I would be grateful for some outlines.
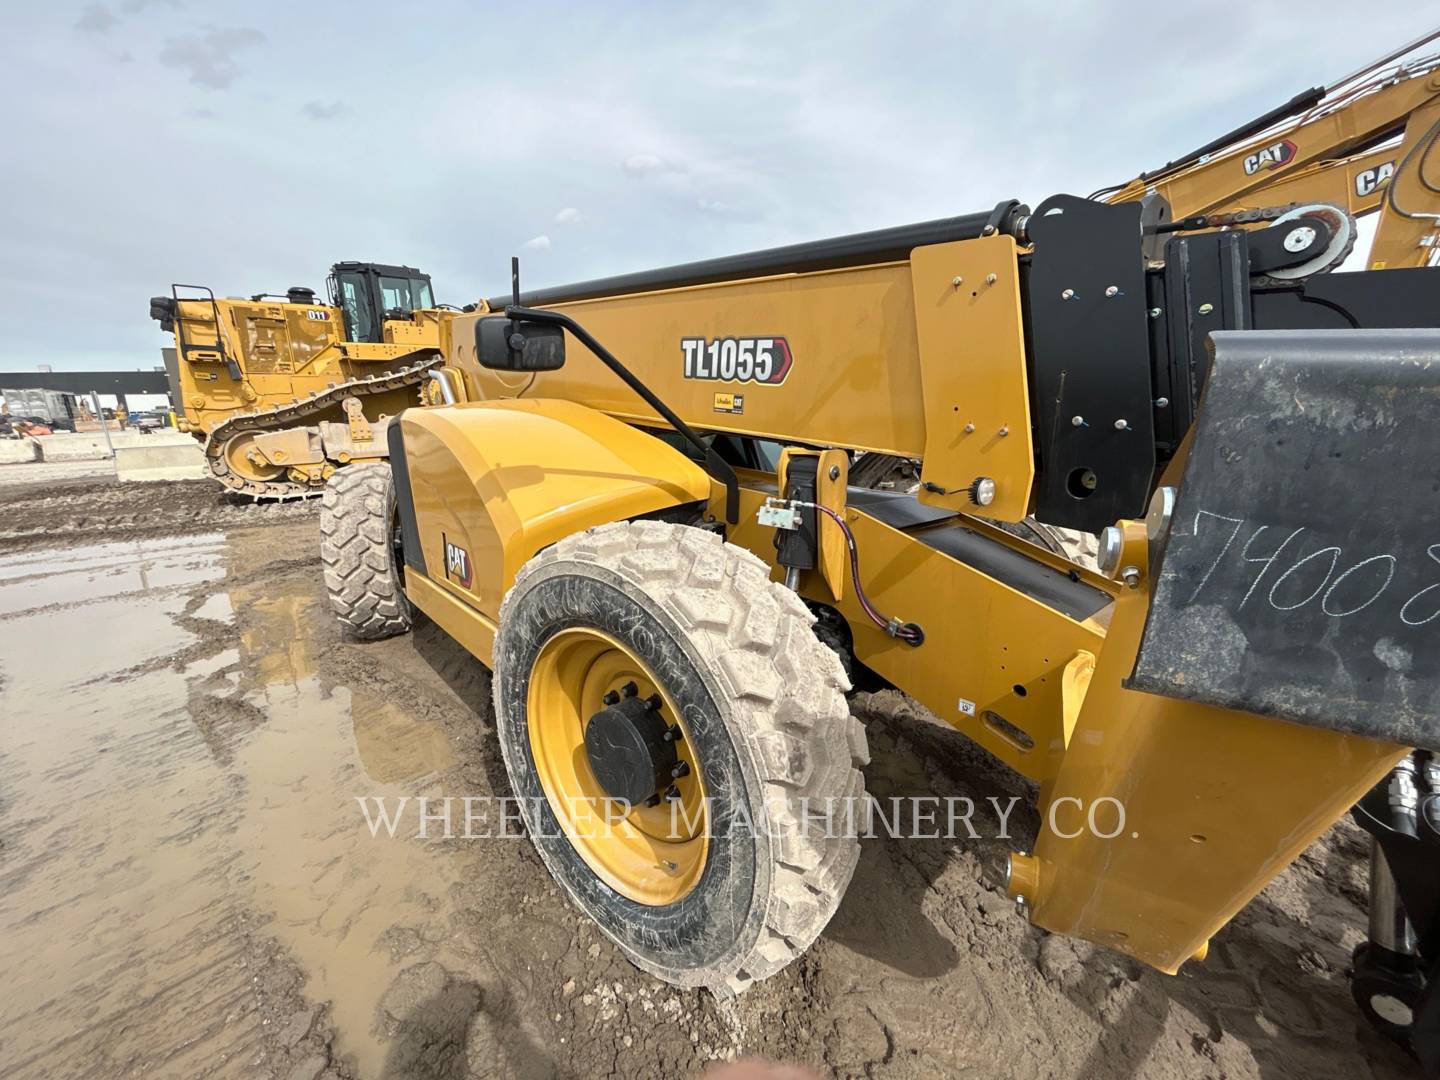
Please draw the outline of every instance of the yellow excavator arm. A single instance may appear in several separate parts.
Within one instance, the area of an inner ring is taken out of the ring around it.
[[[1176,219],[1205,215],[1221,223],[1250,224],[1266,209],[1320,203],[1343,207],[1353,215],[1381,214],[1367,266],[1377,269],[1430,265],[1440,224],[1440,185],[1432,178],[1429,157],[1440,133],[1440,60],[1431,55],[1393,64],[1440,36],[1437,30],[1337,83],[1303,93],[1284,105],[1177,160],[1101,193],[1110,202],[1132,201],[1152,193],[1166,198]]]

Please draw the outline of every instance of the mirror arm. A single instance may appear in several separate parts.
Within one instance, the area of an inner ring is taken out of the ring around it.
[[[739,489],[738,478],[733,468],[699,438],[697,434],[635,375],[573,318],[563,313],[511,304],[506,307],[505,314],[510,318],[560,326],[584,345],[679,433],[685,440],[703,455],[705,472],[726,487],[725,521],[733,526],[739,522]]]

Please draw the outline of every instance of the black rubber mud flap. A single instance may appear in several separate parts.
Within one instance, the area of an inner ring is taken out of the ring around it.
[[[427,572],[423,549],[420,539],[415,511],[401,424],[403,410],[392,418],[387,431],[387,443],[401,529],[402,546],[405,565],[423,575]]]
[[[1214,334],[1215,354],[1171,526],[1160,561],[1155,595],[1131,683],[1132,688],[1421,747],[1440,748],[1440,436],[1440,330],[1236,331]]]

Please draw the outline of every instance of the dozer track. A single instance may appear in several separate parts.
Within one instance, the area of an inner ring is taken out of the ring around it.
[[[312,392],[307,398],[252,412],[233,415],[212,430],[205,440],[204,450],[210,475],[231,490],[258,498],[279,499],[301,498],[320,494],[320,488],[290,480],[263,480],[248,478],[234,469],[226,452],[227,446],[238,436],[261,432],[279,431],[294,425],[297,421],[340,404],[347,397],[363,397],[421,384],[429,371],[443,364],[443,357],[427,349],[420,360],[400,370],[388,370],[366,377],[335,384],[322,391]]]

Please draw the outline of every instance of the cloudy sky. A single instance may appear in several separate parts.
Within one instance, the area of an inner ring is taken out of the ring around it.
[[[1035,202],[1059,190],[1082,194],[1155,166],[1309,87],[1332,80],[1429,28],[1429,4],[1352,4],[1213,1],[1204,5],[1102,3],[629,3],[225,3],[196,0],[8,3],[0,59],[7,151],[0,159],[0,236],[4,246],[0,370],[153,367],[166,337],[147,317],[147,299],[176,281],[209,284],[221,295],[281,290],[295,283],[321,288],[329,263],[345,258],[410,263],[433,274],[438,300],[459,304],[506,287],[509,255],[520,253],[526,284],[537,286],[983,209],[1008,196]]]

